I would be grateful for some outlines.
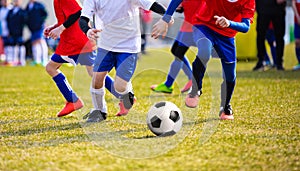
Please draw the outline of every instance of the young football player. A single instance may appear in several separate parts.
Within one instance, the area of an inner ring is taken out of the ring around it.
[[[94,42],[89,40],[84,33],[80,30],[79,23],[79,18],[81,14],[81,8],[76,0],[54,0],[54,9],[57,20],[56,24],[52,26],[48,26],[44,31],[44,36],[56,39],[60,37],[60,40],[55,52],[46,66],[46,70],[48,74],[52,77],[58,88],[64,97],[66,101],[65,107],[59,112],[58,112],[57,116],[60,117],[70,114],[70,113],[83,107],[83,103],[72,89],[65,76],[59,69],[63,63],[70,63],[74,65],[78,63],[85,65],[90,76],[92,76],[92,71],[95,55],[93,51],[96,47]],[[114,81],[108,76],[105,81],[105,82],[109,91],[115,96],[119,96],[113,89],[112,85]],[[128,112],[120,106],[120,113]]]
[[[254,15],[255,9],[255,0],[202,0],[204,4],[197,11],[194,16],[193,21],[194,26],[193,31],[194,40],[198,48],[197,56],[192,64],[193,70],[193,77],[194,75],[192,90],[186,97],[186,106],[193,108],[198,105],[200,95],[202,94],[202,82],[206,69],[207,64],[211,56],[212,49],[214,47],[221,61],[223,70],[223,78],[224,80],[221,86],[221,106],[219,115],[221,120],[234,120],[233,111],[231,107],[230,102],[234,89],[236,81],[236,57],[235,36],[237,32],[247,32],[250,27],[250,23]],[[165,36],[168,29],[168,23],[175,10],[182,1],[183,0],[172,0],[165,15],[153,26],[152,37],[156,38],[160,35]]]
[[[192,69],[190,64],[185,54],[188,50],[190,46],[196,46],[193,40],[192,26],[192,18],[194,14],[197,10],[202,2],[203,1],[195,0],[183,0],[181,5],[175,10],[178,11],[183,11],[184,15],[184,20],[175,40],[172,46],[171,51],[175,58],[170,67],[169,73],[168,73],[166,81],[158,85],[152,85],[151,88],[154,92],[172,93],[173,89],[173,85],[174,81],[178,74],[181,68],[183,70],[189,81],[186,84],[181,90],[182,94],[183,93],[191,89],[192,83]]]
[[[117,92],[122,95],[121,99],[126,109],[130,109],[134,102],[134,95],[132,89],[131,78],[135,70],[139,52],[141,49],[141,38],[139,12],[139,8],[142,8],[146,10],[151,10],[157,13],[163,14],[165,12],[165,8],[161,5],[153,0],[100,0],[102,1],[94,0],[84,1],[84,2],[80,24],[81,28],[88,38],[92,40],[98,39],[98,47],[97,56],[95,61],[91,92],[94,109],[93,108],[88,116],[87,122],[99,122],[105,120],[107,115],[107,107],[105,99],[105,92],[103,86],[104,80],[110,70],[115,68],[116,72],[115,81],[113,85]],[[91,28],[88,24],[95,14],[96,28]]]

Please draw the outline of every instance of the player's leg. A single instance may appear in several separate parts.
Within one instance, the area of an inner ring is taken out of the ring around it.
[[[192,65],[193,69],[193,84],[191,92],[186,96],[186,100],[185,103],[187,107],[191,107],[192,108],[197,107],[199,100],[199,98],[202,92],[202,80],[203,80],[206,69],[206,67],[211,55],[213,45],[211,40],[209,39],[211,35],[210,35],[212,31],[208,28],[204,26],[198,26],[194,28],[194,40],[198,48],[198,52],[196,57]]]
[[[70,60],[74,60],[73,58],[69,58],[66,55],[64,60],[60,55],[54,54],[53,54],[50,61],[47,63],[46,68],[45,68],[47,72],[52,78],[56,84],[61,93],[64,97],[66,101],[66,105],[65,106],[57,115],[59,117],[67,115],[74,111],[79,109],[83,107],[83,103],[72,89],[68,81],[63,73],[61,73],[59,69],[62,64],[62,63],[66,63],[69,62],[65,60],[65,59]],[[75,55],[74,57],[76,61],[77,60]],[[73,62],[76,63],[75,61]]]
[[[80,56],[78,58],[78,63],[79,63],[86,66],[87,73],[92,77],[93,75],[93,65],[95,60],[96,54],[96,52],[94,51],[90,53],[86,53],[80,54]],[[115,90],[113,86],[114,80],[108,74],[105,78],[105,88],[117,98],[120,98],[120,94],[118,94]]]
[[[296,22],[295,24],[294,30],[295,44],[295,50],[298,63],[298,64],[293,67],[293,70],[300,70],[300,24],[299,26]]]
[[[181,60],[176,57],[175,58],[171,64],[170,67],[166,80],[166,81],[161,83],[157,85],[153,85],[152,84],[151,89],[156,92],[168,93],[172,93],[173,89],[173,85],[174,81],[178,74],[183,64]]]
[[[190,90],[192,85],[192,77],[193,79],[192,67],[187,57],[185,56],[183,56],[182,59],[183,62],[182,69],[187,77],[188,77],[188,81],[189,80],[181,90],[182,93],[186,92]],[[182,34],[181,38],[183,46],[191,47],[192,46],[196,46],[196,45],[193,38],[193,32],[182,32]],[[187,48],[186,51],[188,50]]]
[[[93,108],[88,115],[87,123],[88,122],[99,122],[105,120],[107,115],[107,105],[105,99],[105,93],[104,80],[108,72],[106,71],[102,72],[94,72],[93,75],[92,80],[92,84],[90,90],[92,100]]]
[[[111,76],[107,75],[106,74],[105,81],[105,88],[115,97],[119,99],[121,98],[121,95],[118,93],[116,91],[114,87],[114,80]]]
[[[219,115],[221,120],[230,120],[234,119],[233,114],[233,112],[230,103],[234,89],[236,81],[236,51],[235,47],[234,38],[230,38],[223,36],[219,36],[218,39],[218,44],[216,44],[216,48],[218,53],[221,60],[223,71],[223,82],[221,85],[221,98],[220,111]]]
[[[186,92],[190,90],[192,85],[192,80],[193,76],[192,71],[192,67],[187,57],[185,56],[184,55],[182,69],[187,77],[188,77],[188,81],[189,80],[181,90],[182,93]]]
[[[92,110],[83,118],[87,118],[87,122],[100,122],[106,119],[107,115],[107,107],[105,99],[105,92],[104,81],[107,74],[113,67],[114,63],[115,63],[111,52],[108,51],[100,48],[98,48],[98,52],[95,60],[94,63],[93,71],[92,82],[90,90],[93,106]],[[90,61],[86,62],[85,65],[90,65],[94,62],[91,58]],[[94,56],[90,54],[90,57]],[[85,59],[87,58],[83,58],[81,59]]]
[[[114,86],[115,90],[120,94],[121,94],[121,100],[124,105],[125,109],[130,109],[132,106],[134,102],[134,96],[133,89],[130,79],[131,81],[132,75],[133,75],[136,68],[137,58],[137,54],[135,53],[117,53],[116,56],[117,61],[116,66],[116,76]]]
[[[233,111],[231,107],[230,103],[235,86],[236,82],[236,62],[230,63],[228,63],[223,60],[221,60],[223,69],[223,76],[224,80],[222,84],[221,85],[221,101],[220,118],[223,120],[232,120],[233,118]]]
[[[185,44],[184,43],[183,37],[185,36],[184,32],[179,32],[176,39],[173,44],[171,49],[171,53],[173,54],[175,58],[171,65],[165,82],[158,85],[153,85],[152,84],[151,89],[157,92],[170,93],[172,93],[173,89],[173,85],[174,81],[183,65],[182,59],[183,61],[184,57],[184,56],[189,47]]]

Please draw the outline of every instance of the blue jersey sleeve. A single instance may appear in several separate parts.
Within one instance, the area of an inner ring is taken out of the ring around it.
[[[230,24],[229,28],[230,28],[239,32],[243,32],[244,33],[248,32],[250,28],[250,19],[247,18],[243,18],[241,22],[238,22],[230,21]]]
[[[166,12],[163,17],[162,19],[166,22],[169,23],[172,17],[172,16],[174,13],[176,9],[180,4],[182,1],[183,0],[172,0],[169,5]]]

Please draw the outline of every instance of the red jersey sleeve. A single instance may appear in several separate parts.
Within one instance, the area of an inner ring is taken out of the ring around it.
[[[83,8],[81,8],[76,0],[61,0],[61,4],[63,12],[66,18],[66,19],[71,15],[81,10]]]
[[[53,3],[55,14],[55,15],[57,19],[57,25],[60,25],[64,22],[65,18],[63,11],[61,7],[60,0],[54,0]]]
[[[253,21],[253,17],[255,12],[255,1],[253,0],[245,0],[243,6],[241,13],[241,18],[249,18],[252,24]]]

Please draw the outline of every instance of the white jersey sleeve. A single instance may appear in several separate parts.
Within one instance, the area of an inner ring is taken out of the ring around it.
[[[151,7],[155,1],[156,0],[134,0],[137,5],[142,8],[146,10],[150,10]]]
[[[96,4],[95,0],[85,0],[83,4],[82,12],[81,16],[83,16],[89,18],[91,20],[92,20],[94,13],[95,15],[96,8]]]

